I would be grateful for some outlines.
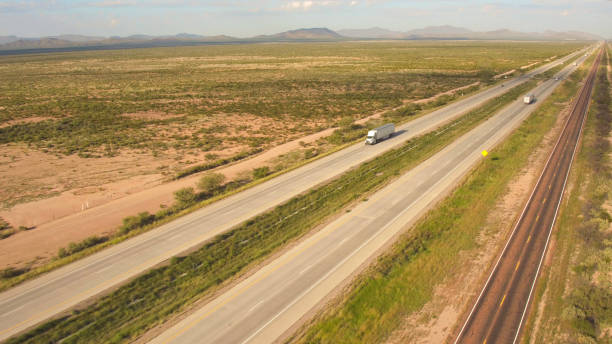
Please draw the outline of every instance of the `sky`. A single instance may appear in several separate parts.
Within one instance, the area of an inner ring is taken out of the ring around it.
[[[442,1],[428,0],[242,0],[60,0],[0,0],[0,36],[38,37],[65,34],[74,34],[98,36],[125,36],[134,34],[167,35],[182,33],[209,35],[225,34],[236,37],[249,37],[261,34],[271,34],[299,28],[326,27],[333,30],[378,27],[399,31],[405,31],[429,26],[450,25],[481,31],[495,30],[503,28],[520,31],[585,31],[612,39],[612,0],[518,0],[510,1],[448,0]]]

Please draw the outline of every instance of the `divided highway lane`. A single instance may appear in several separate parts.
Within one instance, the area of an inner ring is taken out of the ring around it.
[[[429,206],[449,192],[482,157],[480,153],[483,149],[490,149],[508,135],[536,108],[532,105],[526,105],[519,99],[429,159],[377,193],[328,225],[243,281],[155,338],[151,343],[271,343],[277,339],[394,236],[418,219]],[[532,91],[540,101],[547,97],[560,82],[552,79],[544,82]],[[563,77],[577,67],[569,66],[557,75]]]
[[[524,76],[508,80],[504,87],[496,86],[400,126],[397,135],[374,146],[366,147],[362,144],[357,144],[311,163],[240,193],[227,198],[167,224],[21,285],[0,294],[0,340],[5,339],[45,320],[137,275],[148,269],[229,229],[266,210],[271,208],[312,187],[401,144],[411,138],[432,130],[446,122],[458,117],[488,100],[502,94],[512,87],[524,82],[531,76],[541,73],[578,54],[584,54],[584,49],[529,72]]]

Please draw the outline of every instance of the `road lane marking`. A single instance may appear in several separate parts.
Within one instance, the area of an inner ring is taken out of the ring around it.
[[[499,306],[499,308],[501,308],[506,298],[506,294],[504,294],[504,295],[501,302]]]
[[[250,313],[258,307],[265,301],[263,300],[260,301],[248,310],[247,314]]]
[[[1,315],[0,317],[5,317],[9,315],[18,311],[23,308],[26,304],[25,304],[21,306],[12,310]]]
[[[198,318],[192,321],[169,338],[163,341],[163,343],[169,343],[180,336],[198,323],[230,302],[242,294],[274,272],[289,263],[300,254],[323,239],[330,235],[336,230],[343,225],[366,210],[368,208],[362,208],[346,218],[334,224],[334,227],[320,237],[314,240],[300,250],[287,257],[285,262],[280,264],[245,286],[235,294],[230,296],[225,300]],[[273,318],[245,341],[246,342],[252,338],[287,309],[299,300],[307,293],[359,251],[363,247],[369,243],[374,239],[384,230],[393,223],[414,205],[427,195],[425,191],[415,200],[392,219],[374,235],[370,237],[367,241],[363,243],[347,257],[330,270],[324,277],[320,279],[307,290]],[[455,167],[431,186],[428,190],[434,189],[459,167]],[[396,189],[389,187],[382,190],[378,197],[382,199],[388,194]]]
[[[170,241],[173,241],[179,238],[184,237],[184,234],[182,233],[178,233],[180,234],[177,234],[173,236],[166,240]]]
[[[426,196],[427,192],[425,192],[405,208],[398,214],[394,218],[389,221],[376,233],[369,238],[350,254],[337,264],[334,267],[302,293],[267,322],[242,342],[240,344],[244,344],[248,342],[256,336],[271,323],[284,313],[313,289],[326,279],[333,273],[350,259],[358,252],[376,238],[406,212],[410,209],[423,198]],[[457,166],[452,169],[429,188],[428,191],[434,189],[458,168]],[[167,343],[179,336],[175,335],[172,339],[164,342]],[[389,192],[388,190],[385,194]]]
[[[98,274],[108,270],[114,267],[112,266],[114,265],[110,265],[106,267],[105,267],[94,272],[94,273]]]
[[[312,268],[314,264],[312,264],[306,267],[306,268],[299,272],[299,275],[302,275],[303,274]]]

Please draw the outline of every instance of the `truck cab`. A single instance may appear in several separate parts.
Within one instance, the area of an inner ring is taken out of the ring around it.
[[[377,140],[376,139],[376,130],[370,130],[367,135],[365,143],[371,145],[376,144]]]

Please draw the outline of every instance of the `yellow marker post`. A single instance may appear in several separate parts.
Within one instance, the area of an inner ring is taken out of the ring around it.
[[[486,157],[488,154],[489,153],[485,150],[484,150],[480,153],[484,156],[482,157]]]

